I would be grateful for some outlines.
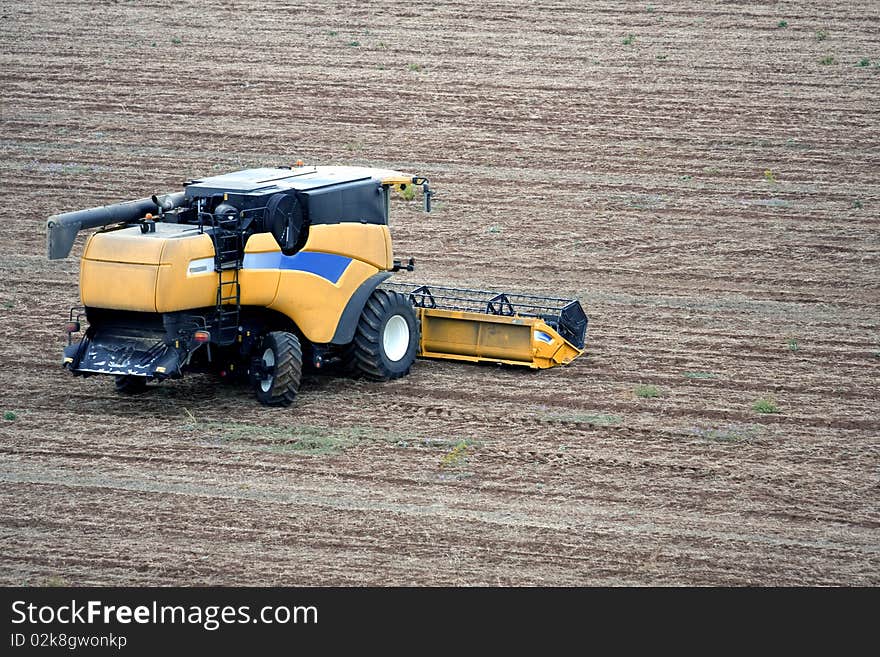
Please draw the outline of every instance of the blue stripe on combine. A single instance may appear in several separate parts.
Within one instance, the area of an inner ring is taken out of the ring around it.
[[[292,256],[287,256],[280,252],[260,253],[245,254],[243,269],[273,269],[303,271],[319,276],[335,284],[340,278],[351,262],[352,258],[328,253],[300,251]]]

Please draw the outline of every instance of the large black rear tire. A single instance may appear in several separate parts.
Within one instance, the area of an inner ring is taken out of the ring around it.
[[[254,387],[257,399],[264,405],[273,406],[288,406],[294,401],[300,386],[302,374],[302,352],[299,340],[293,333],[279,331],[270,333],[264,337],[256,355],[257,360],[261,362],[261,371],[254,379]]]
[[[377,288],[367,301],[359,321],[354,340],[348,352],[349,368],[369,379],[377,381],[386,381],[404,376],[408,373],[417,355],[419,346],[419,327],[415,312],[407,297],[399,293]]]
[[[115,385],[117,392],[124,394],[131,395],[143,393],[146,389],[147,385],[147,378],[143,376],[123,375],[115,376]]]

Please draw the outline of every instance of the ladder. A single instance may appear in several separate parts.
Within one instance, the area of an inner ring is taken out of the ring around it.
[[[217,344],[224,345],[234,342],[238,334],[241,306],[241,291],[239,279],[239,272],[243,263],[244,251],[243,237],[244,233],[239,216],[231,216],[227,218],[214,220],[214,229],[211,234],[215,251],[215,270],[218,274],[218,285],[216,297],[216,312],[215,319],[216,333],[212,341]]]

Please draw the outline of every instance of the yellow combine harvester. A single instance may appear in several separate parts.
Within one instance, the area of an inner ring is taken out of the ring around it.
[[[121,392],[141,392],[149,381],[181,377],[185,371],[213,371],[225,378],[249,380],[262,404],[288,405],[298,393],[303,363],[319,368],[331,365],[379,381],[405,376],[417,356],[512,364],[540,368],[567,364],[583,352],[587,318],[577,300],[494,293],[475,290],[387,282],[393,272],[415,268],[411,258],[406,264],[394,259],[388,221],[391,188],[422,187],[426,212],[430,211],[431,193],[427,179],[389,170],[355,167],[305,167],[299,163],[294,167],[251,169],[188,182],[183,192],[52,216],[47,223],[49,259],[66,258],[80,229],[101,228],[87,239],[81,260],[80,289],[83,308],[72,309],[63,364],[76,375],[112,374]],[[84,315],[89,325],[81,339],[74,340]]]

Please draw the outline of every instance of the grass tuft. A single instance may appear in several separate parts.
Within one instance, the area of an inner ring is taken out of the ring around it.
[[[708,441],[722,443],[737,443],[746,442],[755,437],[755,432],[752,426],[729,425],[720,427],[698,427],[693,430],[694,435]]]
[[[759,413],[768,414],[778,413],[779,409],[774,399],[767,397],[769,398],[762,398],[755,401],[752,406],[752,410]]]
[[[439,464],[439,468],[445,470],[453,470],[460,469],[468,463],[468,445],[466,441],[461,441],[442,457]]]
[[[684,372],[685,378],[694,379],[711,379],[718,378],[716,374],[709,372]]]
[[[637,397],[644,398],[655,398],[660,396],[660,391],[658,387],[651,385],[644,385],[640,384],[634,388],[634,393]]]
[[[406,201],[410,201],[414,200],[415,196],[415,188],[411,185],[404,186],[398,186],[397,189],[401,197]]]

